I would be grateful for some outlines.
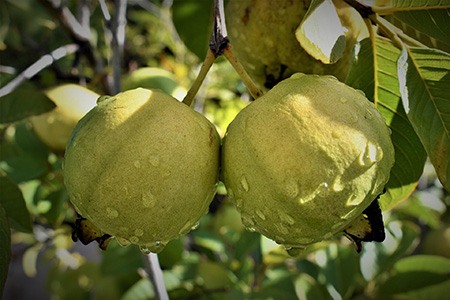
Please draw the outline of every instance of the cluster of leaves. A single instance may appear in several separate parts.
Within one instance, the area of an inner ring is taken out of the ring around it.
[[[382,298],[443,299],[450,285],[450,217],[448,209],[450,199],[434,173],[435,167],[440,180],[448,188],[450,125],[448,103],[450,34],[448,16],[450,4],[446,1],[392,1],[391,7],[373,6],[376,18],[371,20],[383,30],[373,32],[360,43],[356,61],[347,83],[364,91],[382,113],[391,129],[396,152],[396,165],[388,186],[389,192],[382,200],[388,239],[382,244],[366,244],[360,256],[342,237],[315,246],[295,258],[289,257],[284,249],[257,233],[245,230],[238,213],[227,200],[225,188],[221,185],[208,213],[200,222],[200,227],[185,237],[171,242],[158,256],[163,270],[165,284],[171,298],[279,299],[353,299]],[[146,263],[137,247],[122,248],[114,242],[103,253],[91,245],[84,247],[69,238],[75,216],[64,187],[61,169],[63,154],[48,149],[36,136],[26,118],[54,109],[54,104],[45,96],[44,89],[66,82],[83,84],[101,94],[112,93],[113,54],[110,22],[105,11],[117,12],[118,8],[112,1],[64,1],[60,7],[55,1],[1,1],[0,38],[0,91],[18,78],[28,79],[12,92],[0,99],[0,186],[2,194],[0,204],[0,295],[7,278],[5,297],[15,294],[14,272],[8,268],[12,251],[19,255],[19,264],[28,277],[46,276],[47,289],[55,298],[66,299],[104,298],[113,299],[146,299],[156,297],[145,269]],[[134,69],[145,67],[159,68],[172,74],[138,83],[172,93],[174,83],[187,89],[192,82],[201,59],[206,55],[211,25],[212,6],[202,1],[174,1],[170,11],[166,1],[130,1],[127,6],[127,23],[121,72],[123,85]],[[215,123],[222,135],[233,118],[248,102],[249,97],[239,78],[227,62],[219,59],[212,69],[198,94],[195,107]],[[72,17],[90,32],[87,39],[74,28]]]

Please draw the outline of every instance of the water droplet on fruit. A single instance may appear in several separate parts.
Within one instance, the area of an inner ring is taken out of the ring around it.
[[[253,227],[246,227],[246,231],[247,230],[250,232],[256,232],[256,229]]]
[[[318,193],[317,194],[318,196],[323,197],[327,196],[329,193],[329,188],[328,183],[324,182],[322,182],[319,186],[317,190]]]
[[[150,249],[144,246],[139,246],[139,248],[142,254],[143,253],[145,255],[147,255],[151,253]]]
[[[241,217],[242,222],[245,227],[253,227],[255,224],[254,220],[250,217],[244,216]]]
[[[290,215],[286,213],[282,212],[279,212],[279,214],[280,220],[288,224],[289,225],[293,225],[295,223],[295,219]]]
[[[159,157],[155,156],[151,156],[150,158],[149,156],[149,161],[152,166],[156,167],[160,165],[160,161]]]
[[[357,121],[358,123],[359,118],[357,114],[351,114],[349,118],[349,122],[352,124],[356,123]]]
[[[149,191],[147,191],[143,193],[141,197],[142,197],[142,202],[143,206],[147,208],[151,208],[155,206],[156,204],[156,199],[154,195]]]
[[[275,240],[278,244],[282,244],[285,240],[283,237],[279,236],[275,236],[274,240],[275,238]]]
[[[361,166],[365,167],[369,167],[373,165],[375,163],[381,160],[383,156],[383,153],[382,148],[371,143],[367,143],[365,148],[363,152],[360,154],[358,162]]]
[[[341,137],[341,133],[339,131],[333,130],[331,134],[333,138],[337,139]]]
[[[373,113],[368,109],[366,109],[364,117],[367,119],[369,119],[369,120],[373,118]]]
[[[248,192],[249,191],[249,187],[248,182],[245,176],[244,175],[241,177],[241,181],[240,182],[242,187],[244,191]]]
[[[139,242],[139,238],[135,236],[131,236],[130,238],[130,242],[134,244],[137,244]]]
[[[134,233],[137,237],[141,237],[144,233],[145,232],[141,229],[135,229]]]
[[[338,228],[342,226],[342,223],[336,223],[334,224],[333,224],[331,228],[333,230],[331,231],[336,231]]]
[[[191,229],[192,228],[192,224],[191,221],[187,221],[180,230],[179,233],[180,235],[184,235],[188,233]]]
[[[119,245],[123,247],[126,247],[130,245],[131,243],[130,241],[124,238],[120,237],[117,237],[116,235],[116,239]]]
[[[285,188],[286,196],[289,197],[293,198],[297,197],[300,191],[300,189],[298,184],[295,180],[291,180],[291,181],[287,183]]]
[[[329,239],[333,237],[335,235],[331,232],[327,232],[329,233],[324,234],[324,239]]]
[[[289,231],[284,225],[280,223],[276,223],[275,226],[280,233],[285,235],[289,233]]]
[[[257,215],[260,219],[265,220],[266,218],[266,217],[262,211],[258,209],[257,208],[256,213]]]
[[[347,99],[343,97],[341,97],[340,100],[341,103],[346,103],[347,101]]]
[[[305,247],[298,247],[300,246],[290,247],[284,246],[288,254],[293,257],[300,255],[305,249]]]
[[[140,168],[141,167],[141,163],[138,161],[136,161],[133,163],[136,168]]]
[[[227,189],[227,194],[229,199],[232,200],[234,199],[234,191],[230,188]]]
[[[199,226],[199,222],[196,222],[192,227],[191,225],[191,230],[196,230]]]
[[[336,178],[335,182],[333,184],[332,188],[334,192],[340,192],[344,190],[344,186],[341,181],[340,178]]]
[[[235,198],[235,203],[237,208],[241,208],[243,204],[243,199],[241,198],[237,198],[236,200]]]
[[[140,248],[141,252],[145,254],[155,253],[159,253],[160,252],[164,249],[165,245],[166,244],[160,241],[157,241],[153,243],[148,243],[144,245],[141,245]]]
[[[107,206],[106,211],[107,217],[111,219],[117,218],[119,216],[119,212],[116,210],[112,208],[108,207]]]
[[[358,196],[353,194],[354,195],[350,195],[350,198],[347,200],[346,205],[349,206],[356,206],[360,204],[362,200],[361,198],[358,198]]]

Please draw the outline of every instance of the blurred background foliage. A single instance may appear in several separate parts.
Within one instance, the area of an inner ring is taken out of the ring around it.
[[[0,87],[5,85],[44,56],[65,45],[76,43],[78,50],[57,59],[19,86],[2,105],[8,101],[8,111],[1,113],[0,140],[1,144],[0,165],[1,203],[0,257],[2,281],[7,276],[2,299],[150,299],[155,295],[146,270],[146,259],[135,246],[121,247],[113,241],[105,252],[94,243],[87,246],[72,241],[71,232],[76,215],[64,188],[61,167],[64,153],[47,148],[36,135],[27,117],[50,110],[54,106],[44,93],[46,89],[65,83],[76,83],[101,94],[111,94],[112,51],[111,34],[101,4],[113,15],[119,1],[67,0],[63,1],[5,0],[0,2]],[[221,185],[207,215],[201,219],[199,227],[181,239],[173,241],[158,255],[170,299],[445,299],[450,288],[450,198],[437,179],[433,167],[427,162],[414,194],[384,214],[387,236],[384,244],[366,243],[359,255],[349,241],[341,237],[315,245],[297,257],[290,257],[282,247],[257,233],[248,231],[242,225],[239,214],[227,199],[225,187]],[[121,88],[125,90],[139,86],[161,89],[181,100],[195,78],[207,49],[211,25],[212,1],[200,0],[185,1],[129,0],[127,5],[124,53],[121,68]],[[248,104],[251,98],[233,68],[223,59],[218,59],[196,97],[195,109],[201,112],[217,126],[219,133],[223,136],[229,123],[240,110]],[[82,24],[91,30],[87,41],[76,36],[60,19],[64,12],[64,7]],[[10,241],[12,251],[4,247]],[[11,234],[3,229],[11,226]],[[62,7],[52,6],[59,1]]]

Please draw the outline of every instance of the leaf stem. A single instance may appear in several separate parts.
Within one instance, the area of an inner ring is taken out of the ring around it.
[[[149,276],[154,288],[155,295],[155,299],[160,300],[167,300],[169,299],[168,295],[163,278],[161,267],[160,267],[157,254],[153,253],[149,253],[146,257],[147,266],[149,271]]]
[[[201,69],[196,79],[182,102],[191,107],[192,102],[212,65],[219,56],[224,55],[240,76],[242,80],[251,94],[255,99],[259,97],[264,93],[257,87],[235,55],[228,38],[225,22],[224,5],[223,0],[214,0],[214,18],[213,29],[210,38],[209,48]]]
[[[183,103],[189,106],[193,103],[193,100],[204,80],[206,76],[217,57],[216,56],[212,51],[213,50],[209,49],[206,56],[199,73],[197,77],[188,92],[184,98],[182,102]]]

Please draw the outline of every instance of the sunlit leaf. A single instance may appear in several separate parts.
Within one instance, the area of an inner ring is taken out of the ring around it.
[[[432,37],[445,43],[450,46],[450,24],[449,19],[450,13],[450,9],[431,9],[433,10],[428,10],[410,11],[400,12],[393,14],[393,17],[407,24],[415,29],[420,32],[428,36]]]
[[[12,227],[16,230],[30,233],[32,230],[31,218],[28,210],[25,204],[25,201],[21,192],[18,186],[14,183],[6,176],[0,176],[0,189],[2,193],[2,197],[0,199],[0,203],[6,211],[9,221]]]
[[[323,63],[330,64],[337,62],[343,55],[345,48],[345,30],[341,23],[335,8],[331,0],[313,0],[310,5],[306,14],[296,32],[296,37],[300,44],[306,51],[309,54],[316,59],[322,61]]]
[[[18,88],[12,92],[0,98],[0,123],[5,124],[19,121],[30,116],[41,114],[51,110],[57,106],[41,91],[29,85],[26,86]]]
[[[445,8],[450,7],[450,0],[388,0],[362,0],[361,2],[372,6],[375,12],[390,13],[396,11],[406,11],[422,9],[428,9]]]
[[[355,64],[350,73],[347,84],[363,91],[369,99],[374,102],[377,108],[384,117],[392,132],[391,136],[395,151],[395,162],[390,179],[386,186],[388,192],[380,197],[380,204],[383,210],[388,210],[408,197],[415,189],[418,180],[422,173],[426,158],[426,154],[420,141],[409,121],[403,108],[400,95],[396,63],[401,52],[387,39],[377,37],[373,46],[369,39],[363,40]]]
[[[412,48],[405,48],[398,62],[398,71],[403,104],[408,117],[426,150],[431,161],[436,170],[438,177],[446,189],[450,192],[450,88],[450,55],[444,52],[434,49]]]
[[[395,265],[393,271],[393,275],[380,285],[379,292],[383,296],[392,295],[403,295],[415,299],[444,299],[448,294],[448,289],[450,285],[449,274],[450,276],[450,260],[446,258],[437,256],[418,255],[400,259]]]
[[[7,276],[10,262],[11,258],[11,237],[10,228],[6,214],[4,209],[0,203],[0,244],[2,245],[0,248],[0,295],[3,295],[3,290],[4,286]]]
[[[400,260],[395,264],[394,268],[397,272],[401,272],[422,271],[435,273],[439,274],[450,275],[450,259],[443,257],[439,256],[427,255],[415,255],[413,256],[406,257]]]

